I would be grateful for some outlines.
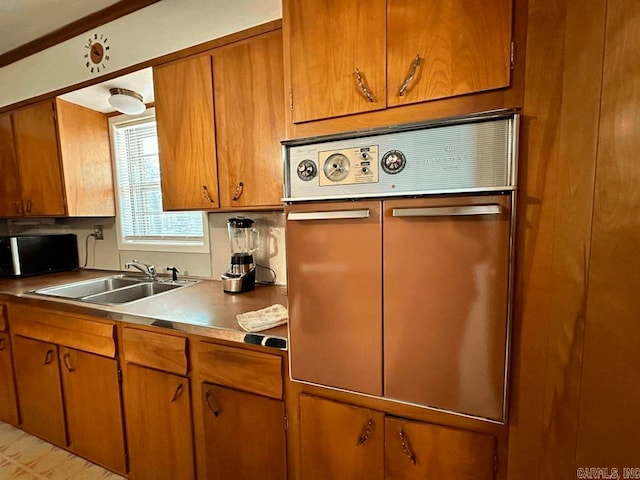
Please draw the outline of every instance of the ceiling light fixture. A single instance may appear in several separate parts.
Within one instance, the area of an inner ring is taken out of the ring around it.
[[[142,95],[139,94],[131,90],[119,88],[109,88],[110,97],[108,99],[108,103],[119,112],[130,115],[142,114],[146,109]]]

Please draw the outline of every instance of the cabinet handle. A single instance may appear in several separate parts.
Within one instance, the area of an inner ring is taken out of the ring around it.
[[[202,185],[202,194],[205,199],[211,203],[215,203],[211,196],[210,195],[208,189],[206,185]]]
[[[360,91],[370,102],[375,102],[375,98],[372,93],[367,86],[362,74],[358,68],[356,67],[355,72],[357,84]]]
[[[370,217],[370,209],[364,209],[362,210],[324,211],[322,212],[290,212],[287,217],[287,220],[295,221],[306,220],[328,220],[351,219],[362,219]]]
[[[404,433],[401,429],[399,432],[399,436],[401,444],[401,449],[403,454],[410,460],[413,465],[416,465],[416,458],[411,449],[409,443],[408,438],[406,438]]]
[[[0,338],[0,351],[3,351],[5,348],[5,340],[7,339],[3,338]]]
[[[53,351],[54,350],[50,349],[46,352],[45,358],[44,365],[48,365],[52,363],[53,357]]]
[[[358,445],[362,445],[363,444],[368,440],[375,425],[375,424],[372,418],[370,418],[367,423],[364,427],[362,432],[358,440]]]
[[[243,182],[238,182],[235,192],[232,198],[232,201],[236,201],[239,199],[243,192]]]
[[[68,371],[71,373],[75,372],[75,369],[71,364],[70,360],[71,354],[67,352],[63,355],[63,362]]]
[[[183,383],[180,383],[177,387],[172,398],[170,403],[172,403],[176,401],[181,395],[183,392]]]
[[[218,417],[220,413],[220,408],[215,399],[212,392],[208,390],[205,395],[205,398],[207,406],[214,416]]]
[[[491,215],[496,215],[500,214],[502,209],[500,205],[476,205],[474,206],[456,206],[436,207],[414,208],[410,208],[392,209],[392,217],[433,217],[456,216]]]
[[[32,201],[30,200],[29,199],[26,203],[26,212],[29,213],[31,212],[32,208]]]
[[[409,73],[401,87],[399,91],[399,96],[404,96],[410,83],[411,83],[415,76],[417,68],[420,64],[420,58],[418,53],[412,63]]]

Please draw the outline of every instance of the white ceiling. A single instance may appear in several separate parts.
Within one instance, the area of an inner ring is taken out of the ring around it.
[[[117,0],[0,0],[0,54],[5,53],[48,34],[86,16],[108,7],[118,2]]]
[[[154,102],[154,97],[152,71],[151,67],[145,69],[78,90],[62,95],[58,97],[70,102],[84,106],[104,113],[108,113],[116,111],[108,104],[109,88],[123,88],[132,90],[142,95],[145,103],[150,103]]]
[[[117,0],[0,0],[0,55],[46,35],[75,21],[118,2]],[[144,70],[60,96],[65,100],[106,113],[115,111],[108,103],[109,89],[115,87],[133,90],[141,94],[146,104],[154,102],[152,72],[149,68]]]

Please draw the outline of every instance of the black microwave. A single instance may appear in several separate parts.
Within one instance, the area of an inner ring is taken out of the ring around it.
[[[0,236],[0,276],[7,277],[19,277],[74,270],[79,267],[77,239],[75,234],[44,234],[40,235],[28,235]]]

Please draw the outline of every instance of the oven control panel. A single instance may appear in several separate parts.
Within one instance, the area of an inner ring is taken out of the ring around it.
[[[378,149],[377,145],[372,145],[346,149],[322,151],[318,153],[319,181],[319,186],[342,185],[347,185],[378,182]]]
[[[471,118],[416,126],[382,129],[350,137],[346,134],[283,142],[285,167],[285,201],[302,201],[318,199],[361,198],[378,196],[417,195],[466,191],[487,191],[513,189],[515,185],[515,164],[517,156],[518,114],[510,113],[484,114]]]

